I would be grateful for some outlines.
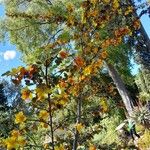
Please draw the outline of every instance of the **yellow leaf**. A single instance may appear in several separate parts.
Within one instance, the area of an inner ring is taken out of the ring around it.
[[[89,150],[96,150],[96,147],[94,145],[90,145]]]
[[[93,10],[92,12],[91,10],[90,16],[95,17],[97,17],[99,13],[98,10]],[[96,22],[95,21],[95,23],[96,23]],[[94,24],[93,23],[93,25],[94,25]]]
[[[92,24],[94,27],[97,27],[97,24],[93,19]]]
[[[18,142],[19,146],[23,147],[21,146],[25,146],[26,142],[25,138],[23,136],[19,136],[17,140],[17,144]]]
[[[68,99],[64,99],[66,98],[62,99],[58,102],[60,105],[65,105],[68,101]]]
[[[56,150],[65,150],[64,146],[61,144],[60,146],[56,146],[55,149]]]
[[[93,53],[96,54],[98,52],[98,48],[97,47],[93,49]]]
[[[110,0],[102,0],[105,4],[106,2],[106,4],[110,2]]]
[[[11,75],[14,76],[19,73],[21,68],[23,67],[19,66],[18,68],[13,68],[11,71]]]
[[[100,110],[104,113],[108,112],[108,107],[107,100],[104,98],[103,97],[100,101],[100,105],[102,110]]]
[[[49,115],[49,113],[45,110],[41,110],[39,113],[39,118],[44,120],[48,120],[47,119]]]
[[[90,0],[91,3],[95,5],[98,1],[99,0]]]
[[[8,137],[10,138],[5,139],[4,142],[7,147],[7,150],[10,150],[18,148],[17,147],[17,143],[16,138],[12,137]]]
[[[113,7],[115,10],[119,8],[120,4],[119,5],[119,0],[114,0],[113,3]]]
[[[43,84],[43,85],[38,86],[35,91],[36,91],[36,92],[38,99],[38,100],[42,101],[45,100],[46,97],[48,93],[52,92],[51,91],[47,86]]]
[[[79,81],[81,81],[85,79],[85,75],[81,75],[79,78]]]
[[[67,5],[67,9],[70,13],[74,11],[74,5],[72,3],[68,3]]]
[[[49,127],[48,124],[44,123],[42,124],[41,124],[43,128],[48,128]]]
[[[93,67],[96,69],[96,68],[100,68],[103,64],[103,60],[101,58],[96,61],[98,62],[95,62]]]
[[[128,14],[133,12],[133,7],[130,6],[126,8],[128,9],[125,11],[125,15],[129,15]]]
[[[91,74],[92,70],[92,67],[90,65],[88,66],[83,70],[83,74],[86,75],[87,75]]]
[[[83,127],[82,123],[77,123],[75,126],[78,132],[81,133],[81,131],[83,128]]]
[[[73,26],[74,24],[75,19],[74,16],[69,16],[68,19],[67,23],[68,21],[68,25],[69,25]]]
[[[18,124],[25,122],[27,118],[26,117],[23,113],[22,111],[18,113],[15,115],[15,123]]]
[[[86,23],[86,16],[85,18],[83,11],[81,14],[81,23],[84,24]]]
[[[24,132],[27,132],[23,129],[27,128],[26,127],[25,123],[21,123],[19,126],[20,131],[21,130],[24,130]]]
[[[18,130],[12,130],[11,132],[11,136],[15,138],[18,138],[20,134]]]
[[[48,144],[47,143],[43,145],[44,149],[48,149]]]

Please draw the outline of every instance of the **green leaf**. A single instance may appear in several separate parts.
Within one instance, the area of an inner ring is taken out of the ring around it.
[[[11,72],[9,71],[6,72],[1,75],[2,76],[9,76]]]

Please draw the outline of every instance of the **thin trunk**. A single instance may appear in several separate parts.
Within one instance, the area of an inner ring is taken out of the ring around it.
[[[54,141],[54,136],[53,123],[52,109],[51,101],[50,94],[48,94],[48,103],[49,109],[48,107],[49,111],[49,113],[50,121],[49,119],[50,123],[50,130],[51,136],[52,150],[56,149],[55,148]],[[46,63],[45,74],[46,86],[49,87],[48,78],[48,69],[47,60]]]
[[[129,115],[130,116],[131,116],[133,109],[133,105],[132,101],[133,102],[131,97],[126,89],[126,88],[123,82],[118,73],[114,67],[114,66],[108,63],[105,63],[109,72],[109,74],[111,77],[113,81],[116,86],[119,93],[122,99],[126,109]]]
[[[77,124],[81,123],[81,111],[82,105],[82,101],[80,97],[78,97],[77,104],[77,122],[76,120]],[[75,136],[73,144],[73,150],[76,150],[78,146],[79,134],[78,130],[76,128],[75,132]]]
[[[135,48],[137,55],[137,59],[138,59],[137,61],[146,69],[150,70],[150,60],[149,62],[150,58],[150,39],[141,22],[140,21],[140,25],[141,25],[138,31],[139,34],[135,37],[135,41],[137,41],[133,43],[137,43],[133,46],[135,46]],[[138,13],[137,13],[134,0],[129,0],[128,3],[129,1],[129,6],[132,6],[134,9],[133,14],[134,18],[140,19],[141,15],[140,17],[140,13],[138,16]]]
[[[140,73],[140,80],[142,81],[141,84],[142,91],[147,92],[145,93],[150,93],[150,91],[148,87],[147,78],[146,76],[145,78],[145,75],[144,70],[148,70],[149,72],[150,68],[150,60],[149,62],[150,56],[150,39],[141,22],[140,23],[140,27],[139,31],[141,36],[139,39],[137,37],[138,42],[141,43],[142,43],[138,49],[138,45],[136,48],[136,51],[138,55],[138,56],[140,59],[140,64],[142,64],[141,70]],[[139,20],[141,16],[138,15],[136,9],[135,10],[134,0],[129,0],[130,5],[134,8],[133,16],[136,18],[139,18]]]
[[[56,149],[53,147],[55,146],[54,143],[54,135],[53,124],[53,120],[52,116],[53,118],[52,114],[51,103],[50,95],[48,94],[49,110],[50,124],[51,138],[52,146],[52,150]]]

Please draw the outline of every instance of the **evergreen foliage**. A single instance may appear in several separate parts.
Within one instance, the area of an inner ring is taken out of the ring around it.
[[[4,111],[7,110],[8,106],[8,102],[7,98],[5,94],[4,87],[3,83],[0,83],[0,111]]]

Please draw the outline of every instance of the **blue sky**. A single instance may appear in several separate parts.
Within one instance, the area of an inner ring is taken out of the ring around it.
[[[6,41],[4,45],[4,43],[0,43],[0,75],[13,68],[18,66],[22,65],[22,63],[20,59],[20,54],[17,50],[16,52],[16,47],[13,45],[8,41]],[[0,17],[1,19],[4,14],[4,9],[0,4]]]
[[[148,16],[144,15],[145,16],[141,17],[141,21],[149,37],[150,37],[150,18]]]
[[[141,17],[141,21],[149,37],[150,37],[150,17],[149,19],[148,15],[144,15]],[[136,0],[135,1],[138,5],[138,0]],[[142,0],[142,2],[146,2],[146,0]]]
[[[21,60],[20,59],[20,53],[16,51],[16,49],[14,45],[11,45],[8,41],[8,44],[7,42],[4,46],[1,42],[0,45],[0,75],[7,71],[12,69],[13,68],[22,64]]]
[[[21,56],[19,52],[17,50],[16,52],[16,47],[13,45],[8,41],[5,44],[1,43],[0,44],[0,75],[9,70],[15,67],[22,65],[22,63],[20,59],[20,55]],[[143,25],[146,31],[150,38],[150,18],[148,16],[144,15],[141,19]],[[137,73],[138,68],[136,64],[133,65],[132,73],[135,74]],[[1,4],[0,6],[0,17],[1,19],[4,14],[4,9]]]

